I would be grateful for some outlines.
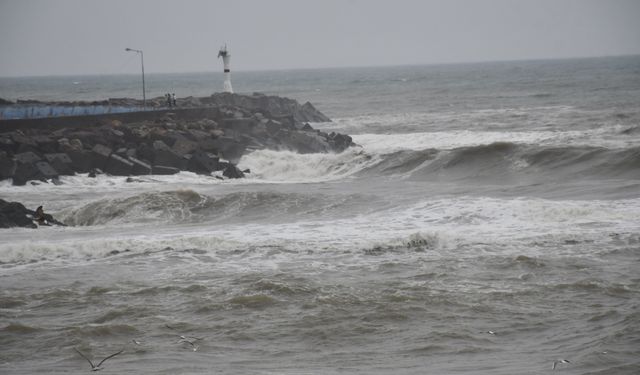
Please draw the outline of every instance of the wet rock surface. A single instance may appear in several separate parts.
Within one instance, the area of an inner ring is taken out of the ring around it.
[[[27,209],[24,205],[18,202],[10,202],[0,199],[0,228],[24,227],[27,228],[36,228],[39,226],[65,225],[58,221],[48,214],[44,213],[39,217],[34,210]]]
[[[343,134],[327,133],[314,129],[308,122],[325,122],[331,120],[309,103],[302,105],[291,99],[259,94],[245,95],[222,93],[203,98],[185,98],[178,100],[178,105],[170,110],[141,112],[124,116],[84,116],[71,119],[59,118],[11,121],[11,130],[3,132],[3,125],[10,122],[0,121],[0,179],[12,179],[14,185],[23,185],[32,180],[57,180],[59,176],[99,170],[111,175],[126,176],[150,174],[173,174],[183,170],[203,174],[209,174],[220,171],[226,178],[241,178],[245,174],[235,166],[246,152],[261,149],[288,150],[303,153],[341,152],[353,145],[351,137]],[[110,99],[106,103],[136,106],[138,101],[131,99]],[[70,103],[40,103],[50,105],[66,105]],[[83,102],[73,102],[74,106]]]

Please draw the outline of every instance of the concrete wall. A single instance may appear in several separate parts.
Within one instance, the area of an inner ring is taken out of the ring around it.
[[[201,107],[197,108],[175,108],[163,110],[145,111],[121,113],[115,113],[96,115],[74,116],[55,117],[49,118],[25,119],[0,120],[0,132],[7,132],[22,129],[54,129],[60,127],[81,127],[97,125],[110,120],[118,120],[124,123],[129,123],[147,121],[153,121],[162,117],[168,113],[174,113],[177,120],[196,120],[204,118],[218,119],[220,114],[218,107]]]

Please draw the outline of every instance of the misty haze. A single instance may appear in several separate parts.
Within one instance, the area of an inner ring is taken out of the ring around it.
[[[640,2],[629,0],[488,0],[308,1],[304,0],[172,1],[0,0],[0,343],[0,374],[63,374],[96,371],[117,374],[539,374],[553,371],[580,375],[640,373],[640,277]]]

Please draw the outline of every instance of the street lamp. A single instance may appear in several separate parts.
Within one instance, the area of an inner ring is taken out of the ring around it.
[[[144,66],[143,51],[129,48],[126,48],[125,51],[130,51],[134,52],[139,53],[141,57],[142,74],[142,78],[143,98],[143,107],[146,111],[146,98],[145,85],[144,70]]]

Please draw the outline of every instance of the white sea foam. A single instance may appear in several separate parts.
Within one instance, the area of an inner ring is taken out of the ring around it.
[[[247,176],[250,181],[277,182],[309,182],[330,181],[346,177],[376,163],[380,160],[365,153],[359,148],[351,148],[342,153],[312,154],[302,154],[286,151],[279,151],[263,150],[255,151],[243,157],[238,165],[242,169],[248,168],[253,172]]]
[[[640,200],[611,201],[553,201],[541,199],[507,199],[466,197],[426,200],[407,206],[332,220],[312,218],[272,224],[264,223],[251,223],[205,226],[197,224],[183,225],[164,224],[150,232],[142,226],[108,226],[53,228],[37,230],[20,229],[2,232],[4,239],[0,244],[0,261],[5,263],[26,262],[37,260],[81,260],[101,258],[115,250],[120,251],[127,249],[132,253],[154,252],[167,248],[178,249],[201,249],[214,255],[221,251],[246,250],[254,248],[268,249],[272,247],[283,248],[302,254],[311,249],[341,254],[345,252],[359,254],[364,250],[379,247],[397,248],[417,239],[425,240],[422,245],[432,257],[451,256],[453,251],[456,257],[477,256],[477,251],[525,253],[532,255],[536,252],[544,251],[544,247],[531,247],[532,242],[549,241],[555,244],[568,240],[590,241],[596,243],[611,240],[602,233],[621,234],[638,232],[637,219],[640,215]],[[556,245],[552,251],[560,252]]]
[[[508,132],[504,131],[482,131],[460,130],[441,132],[400,133],[396,134],[359,134],[353,136],[354,142],[362,146],[365,151],[372,153],[388,153],[402,150],[447,149],[484,145],[499,142],[506,142],[547,146],[592,146],[614,148],[624,148],[632,146],[631,141],[625,138],[615,137],[602,137],[608,133],[616,135],[615,131],[603,129],[597,130],[575,131],[535,131],[531,132],[525,131]]]

